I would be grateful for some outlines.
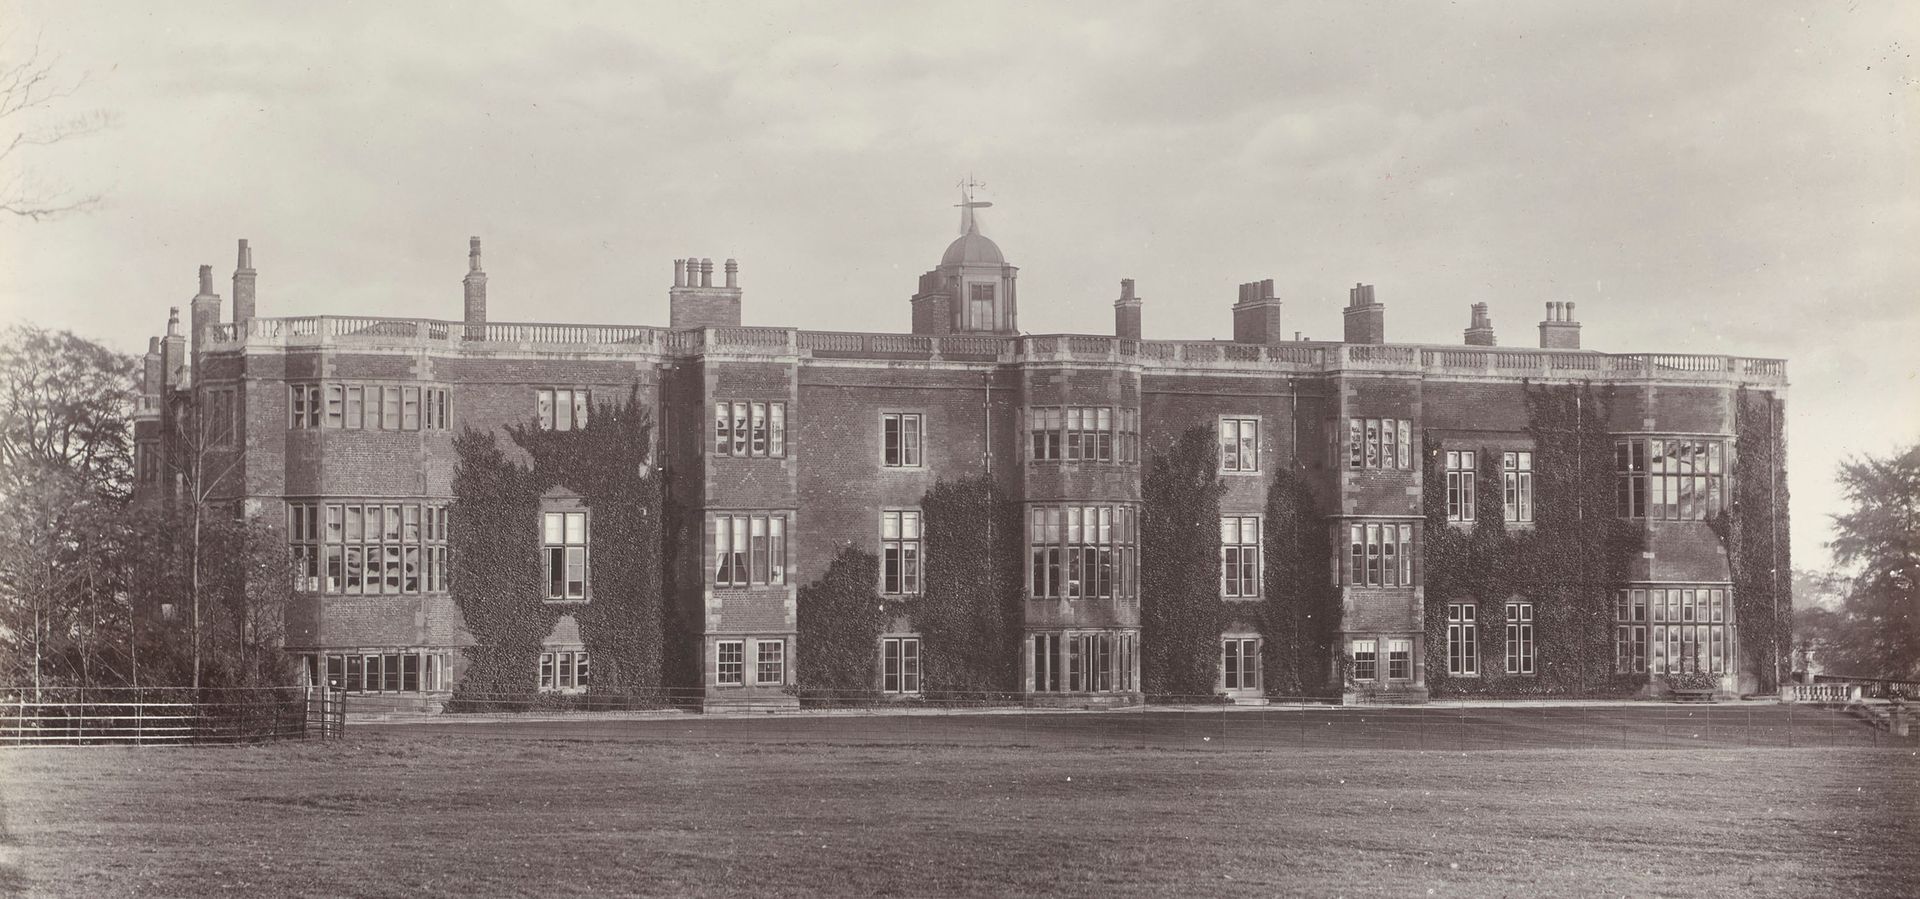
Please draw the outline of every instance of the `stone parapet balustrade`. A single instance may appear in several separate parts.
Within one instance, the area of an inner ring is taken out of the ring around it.
[[[1695,381],[1785,386],[1786,372],[1783,360],[1690,354],[1619,354],[1515,348],[1302,342],[1269,345],[1215,341],[1135,340],[1103,335],[934,335],[817,331],[768,327],[728,327],[675,330],[654,327],[533,323],[468,323],[418,319],[330,316],[253,319],[243,325],[215,324],[208,337],[209,351],[257,347],[377,347],[576,354],[698,355],[712,353],[813,358],[1014,363],[1104,363],[1162,369],[1294,374],[1342,372],[1397,372],[1432,377]]]

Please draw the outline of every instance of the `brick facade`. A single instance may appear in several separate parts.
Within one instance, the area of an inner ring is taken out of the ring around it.
[[[193,382],[170,369],[179,339],[155,340],[145,367],[143,413],[135,434],[145,453],[159,451],[161,396],[224,386],[241,388],[243,471],[230,493],[271,524],[284,526],[287,501],[452,501],[453,437],[464,429],[499,431],[533,422],[539,388],[588,389],[596,402],[636,396],[655,413],[670,498],[684,516],[670,525],[673,603],[702,625],[697,654],[709,702],[786,697],[802,647],[795,636],[796,596],[847,544],[878,552],[883,510],[913,510],[936,481],[989,474],[1030,509],[1138,506],[1144,462],[1134,459],[1033,459],[1032,410],[1106,410],[1112,436],[1137,413],[1141,460],[1171,445],[1185,429],[1251,422],[1254,456],[1224,477],[1223,516],[1264,516],[1271,473],[1285,469],[1306,477],[1328,511],[1337,572],[1345,563],[1345,529],[1357,523],[1413,527],[1413,581],[1389,585],[1342,583],[1341,640],[1415,640],[1409,695],[1423,696],[1424,597],[1417,555],[1422,520],[1427,436],[1500,450],[1530,448],[1524,385],[1591,381],[1613,393],[1613,428],[1623,435],[1675,435],[1733,442],[1732,401],[1737,388],[1784,392],[1784,366],[1775,360],[1384,344],[1384,308],[1363,285],[1352,293],[1346,343],[1285,341],[1270,281],[1243,285],[1232,342],[1138,340],[1140,302],[1126,281],[1116,323],[1125,336],[1017,335],[1012,320],[1014,271],[971,231],[912,296],[913,333],[834,333],[738,327],[742,297],[730,260],[724,286],[711,285],[711,262],[677,262],[671,328],[487,323],[476,241],[462,322],[340,318],[260,318],[224,325],[196,298]],[[1024,681],[1034,693],[1138,695],[1138,609],[1148,596],[1130,600],[1030,599]],[[289,651],[452,651],[473,641],[448,596],[431,592],[396,597],[302,593],[289,614]],[[336,427],[328,408],[319,427],[292,426],[291,390],[302,384],[447,390],[448,427]],[[716,515],[786,515],[786,583],[740,588],[715,584]],[[1726,552],[1704,521],[1649,522],[1650,548],[1633,576],[1638,582],[1728,585]],[[715,451],[716,404],[785,403],[785,453],[741,458]],[[1051,637],[1091,647],[1128,644],[1136,671],[1110,661],[1111,678],[1045,689]],[[1355,420],[1411,422],[1406,465],[1350,466],[1347,438]],[[887,414],[918,416],[920,457],[915,464],[886,464],[882,433]],[[755,645],[783,643],[785,683],[755,684]],[[716,679],[717,652],[742,642],[747,683],[723,686]],[[579,640],[570,616],[548,641],[557,646]],[[1247,631],[1247,609],[1236,607],[1230,633]],[[1556,344],[1578,324],[1554,318]]]

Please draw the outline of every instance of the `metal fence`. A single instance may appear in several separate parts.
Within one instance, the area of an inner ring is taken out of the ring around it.
[[[247,743],[289,739],[338,737],[344,734],[346,702],[340,691],[305,687],[270,688],[56,687],[0,689],[0,745],[161,745]]]
[[[1675,749],[1694,747],[1920,747],[1916,741],[1860,707],[1751,701],[1704,704],[1647,702],[1336,707],[1308,700],[1253,706],[1185,702],[1189,697],[1152,697],[1150,703],[1116,708],[1072,709],[1008,705],[986,697],[879,702],[841,696],[836,707],[799,708],[762,701],[705,707],[704,714],[650,697],[603,697],[568,707],[547,696],[467,696],[440,714],[368,709],[361,695],[346,698],[359,729],[551,739],[751,743],[938,744],[1020,747],[1093,747],[1475,751],[1552,748]]]

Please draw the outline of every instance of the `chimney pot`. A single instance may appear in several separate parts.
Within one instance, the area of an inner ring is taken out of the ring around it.
[[[686,271],[686,266],[687,260],[680,258],[673,259],[673,286],[677,288],[687,286]]]
[[[712,287],[713,264],[711,259],[703,257],[700,263],[700,271],[701,279],[700,286],[705,287]]]
[[[1568,301],[1565,305],[1565,320],[1569,322],[1576,322],[1575,309],[1575,303]]]
[[[1135,285],[1134,279],[1122,279],[1120,283],[1121,285],[1121,299],[1130,299],[1134,297]]]
[[[725,278],[725,286],[728,288],[738,288],[738,264],[736,259],[729,258],[725,260],[724,266]]]
[[[201,265],[199,268],[199,296],[212,296],[212,269],[211,265]]]

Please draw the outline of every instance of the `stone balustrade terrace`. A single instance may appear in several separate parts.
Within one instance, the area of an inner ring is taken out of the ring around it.
[[[689,355],[709,354],[915,361],[1104,363],[1178,369],[1310,374],[1339,371],[1401,372],[1432,377],[1484,377],[1571,380],[1639,380],[1732,382],[1784,387],[1786,375],[1784,360],[1713,355],[1671,354],[1620,354],[1516,348],[1311,342],[1266,345],[1213,341],[1133,340],[1101,335],[943,336],[889,333],[815,331],[772,327],[729,327],[674,330],[656,327],[530,323],[468,323],[420,319],[316,316],[259,319],[213,326],[208,343],[211,352],[270,347],[412,348],[493,352]]]

